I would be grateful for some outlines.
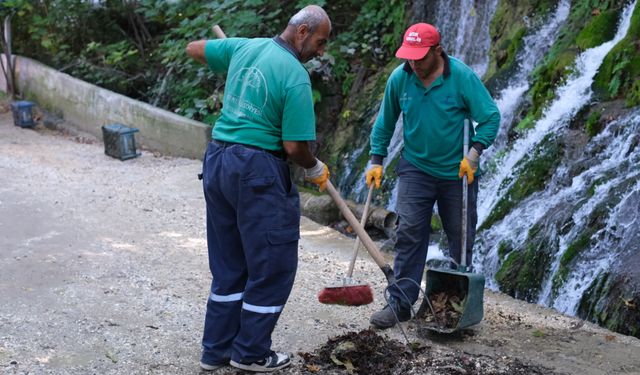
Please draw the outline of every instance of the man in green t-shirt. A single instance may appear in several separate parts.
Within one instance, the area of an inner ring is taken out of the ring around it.
[[[207,235],[210,270],[213,276],[205,320],[200,367],[206,370],[214,370],[228,364],[244,370],[262,372],[275,371],[289,365],[291,361],[288,353],[271,351],[271,335],[291,291],[296,273],[300,218],[299,194],[291,180],[287,158],[305,169],[305,179],[324,188],[329,176],[328,168],[310,153],[308,142],[315,140],[315,119],[309,74],[302,63],[323,54],[331,31],[331,23],[325,11],[317,6],[307,6],[292,17],[283,33],[275,38],[235,38],[190,42],[186,53],[215,72],[227,75],[221,115],[216,122],[203,162],[203,186],[207,208]]]
[[[476,202],[478,189],[478,162],[483,150],[490,146],[496,137],[500,122],[500,116],[497,106],[476,74],[462,62],[446,54],[440,44],[440,34],[434,26],[422,22],[410,27],[405,33],[402,45],[396,53],[397,58],[408,60],[394,70],[388,79],[382,104],[371,135],[371,166],[366,173],[367,184],[380,186],[382,175],[382,161],[385,156],[399,116],[402,115],[404,148],[396,168],[398,180],[396,209],[399,217],[394,270],[399,287],[391,287],[389,304],[371,316],[371,323],[378,328],[388,328],[411,317],[411,307],[417,299],[426,261],[433,208],[436,203],[448,241],[450,255],[457,263],[461,261],[461,231],[462,191],[461,178],[466,174],[468,178],[468,240],[466,263],[471,266],[471,254],[477,220]],[[463,156],[463,127],[466,118],[478,122],[476,129],[470,128],[472,148]]]

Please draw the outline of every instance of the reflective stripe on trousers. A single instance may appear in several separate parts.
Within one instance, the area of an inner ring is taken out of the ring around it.
[[[271,334],[291,291],[297,267],[297,254],[299,234],[300,214],[298,193],[291,181],[288,163],[264,151],[248,148],[238,144],[220,145],[210,142],[203,163],[203,186],[207,208],[207,235],[209,255],[209,264],[212,275],[211,294],[208,300],[203,339],[203,362],[210,364],[226,363],[229,358],[239,362],[253,362],[264,358],[271,348]]]

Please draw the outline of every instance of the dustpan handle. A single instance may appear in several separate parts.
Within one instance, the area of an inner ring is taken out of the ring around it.
[[[460,267],[463,272],[467,270],[466,258],[467,248],[467,222],[468,200],[468,192],[467,175],[464,174],[462,182],[462,200],[461,233],[461,245],[462,243]],[[469,147],[469,119],[464,119],[463,142],[463,158],[466,157]]]

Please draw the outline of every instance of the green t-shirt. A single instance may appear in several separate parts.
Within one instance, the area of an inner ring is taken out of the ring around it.
[[[468,66],[456,59],[443,54],[446,62],[444,74],[439,77],[426,89],[423,84],[408,66],[401,65],[392,72],[387,82],[383,101],[371,135],[371,154],[385,156],[399,116],[403,115],[403,135],[404,145],[402,156],[413,165],[426,173],[435,177],[450,180],[458,179],[459,164],[463,156],[463,129],[464,119],[470,118],[478,123],[475,130],[470,126],[470,145],[477,141],[487,148],[492,144],[496,137],[500,122],[500,113],[495,103],[479,78]]]
[[[315,140],[315,120],[310,79],[307,71],[294,55],[272,39],[262,38],[249,39],[243,38],[229,38],[218,40],[209,40],[205,45],[205,58],[211,70],[218,73],[227,73],[222,110],[212,132],[212,137],[217,140],[250,145],[269,150],[282,151],[282,141],[302,141]]]

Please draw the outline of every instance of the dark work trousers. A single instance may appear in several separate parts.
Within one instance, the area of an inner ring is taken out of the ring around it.
[[[299,195],[291,180],[289,167],[286,162],[266,152],[236,144],[222,145],[213,140],[208,146],[203,163],[203,185],[207,211],[207,231],[209,266],[213,277],[204,325],[202,362],[213,365],[228,363],[229,359],[244,363],[251,363],[265,358],[271,350],[271,335],[292,289],[296,272],[300,217]]]
[[[396,169],[398,176],[398,191],[396,208],[399,219],[397,231],[396,254],[394,264],[395,279],[407,278],[420,284],[425,270],[425,266],[431,228],[431,221],[434,204],[438,204],[438,211],[447,237],[450,255],[459,264],[461,256],[462,180],[446,180],[434,177],[422,171],[401,157]],[[468,187],[468,208],[467,265],[471,267],[472,249],[474,240],[477,217],[476,205],[478,188],[478,178]],[[419,293],[418,287],[410,281],[400,281],[399,284],[406,297],[395,287],[390,287],[391,299],[390,303],[395,304],[403,309],[408,309],[417,300]]]

